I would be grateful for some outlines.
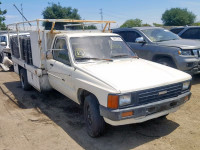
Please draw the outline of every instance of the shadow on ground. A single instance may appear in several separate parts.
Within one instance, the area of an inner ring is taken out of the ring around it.
[[[28,109],[32,108],[37,109],[39,113],[43,113],[59,126],[80,145],[82,148],[94,150],[95,149],[116,149],[114,150],[121,149],[132,149],[141,145],[162,137],[167,135],[174,131],[179,125],[171,120],[165,119],[157,119],[143,123],[139,124],[129,125],[120,126],[116,127],[108,125],[107,126],[106,132],[104,136],[97,138],[92,138],[87,135],[83,119],[82,110],[79,105],[75,103],[61,94],[55,91],[44,94],[39,93],[35,90],[24,92],[21,88],[19,82],[9,82],[3,84],[10,90],[17,100],[13,100],[10,96],[10,100],[16,104],[16,105],[22,109]]]
[[[200,74],[195,74],[197,75],[193,75],[192,78],[192,85],[200,84]]]

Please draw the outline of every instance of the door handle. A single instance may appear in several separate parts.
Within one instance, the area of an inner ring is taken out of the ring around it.
[[[50,66],[53,66],[53,64],[50,64]]]

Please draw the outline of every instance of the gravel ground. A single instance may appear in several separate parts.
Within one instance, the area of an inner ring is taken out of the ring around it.
[[[111,149],[116,150],[121,149],[126,150],[130,149],[143,150],[200,150],[200,75],[193,76],[192,96],[190,101],[185,104],[180,110],[172,114],[168,115],[166,119],[156,119],[144,123],[115,127],[108,125],[104,137],[92,138],[87,135],[83,118],[82,109],[74,102],[55,91],[44,94],[39,93],[35,90],[24,92],[21,88],[18,75],[13,72],[5,72],[1,71],[0,74],[0,150],[20,150],[24,149],[29,150],[46,150],[53,149],[51,150],[84,149],[93,150],[98,149],[109,150]]]

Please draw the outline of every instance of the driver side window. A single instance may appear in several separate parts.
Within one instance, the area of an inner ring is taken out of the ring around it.
[[[134,42],[135,43],[136,38],[141,37],[137,32],[133,31],[124,31],[117,34],[121,35],[126,42]]]
[[[66,40],[64,37],[60,37],[56,39],[53,47],[53,59],[65,64],[70,66],[71,65],[70,62],[69,58],[67,45]]]
[[[1,36],[0,38],[0,42],[8,42],[6,40],[6,36]]]

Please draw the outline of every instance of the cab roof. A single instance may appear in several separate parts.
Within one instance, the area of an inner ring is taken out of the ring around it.
[[[120,36],[118,34],[112,33],[62,33],[55,35],[58,36],[62,36],[73,37],[77,37],[92,36]]]
[[[112,29],[113,32],[120,31],[125,31],[138,30],[152,29],[164,29],[160,27],[133,27],[131,28],[120,28]]]

